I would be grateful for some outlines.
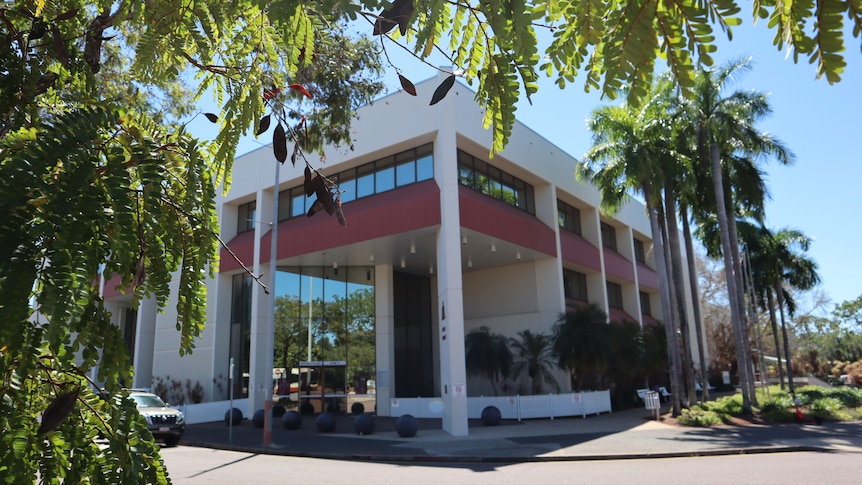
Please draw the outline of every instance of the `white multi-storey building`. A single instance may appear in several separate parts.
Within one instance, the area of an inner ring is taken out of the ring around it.
[[[324,212],[306,217],[314,196],[304,196],[304,163],[284,164],[274,191],[275,160],[268,146],[235,159],[231,191],[217,202],[222,238],[244,264],[269,285],[271,233],[275,194],[279,196],[276,295],[290,297],[297,303],[290,317],[315,321],[325,302],[346,301],[360,292],[373,294],[373,335],[376,361],[366,377],[376,383],[376,413],[388,416],[393,399],[418,396],[437,397],[443,402],[443,428],[454,435],[467,434],[466,396],[488,393],[488,383],[466,378],[463,336],[481,325],[512,338],[519,330],[548,333],[567,307],[590,301],[605,309],[613,320],[629,319],[644,325],[661,320],[658,283],[647,216],[642,205],[633,201],[612,218],[600,214],[598,189],[574,180],[576,160],[522,124],[516,122],[506,149],[490,159],[491,133],[482,127],[483,114],[470,90],[457,82],[442,102],[429,107],[430,96],[443,77],[417,84],[418,97],[399,91],[360,109],[353,125],[355,143],[349,148],[328,148],[326,159],[311,158],[311,164],[340,185],[347,228]],[[227,399],[227,388],[223,383],[231,357],[248,380],[237,392],[249,394],[249,412],[263,407],[264,389],[271,381],[273,361],[264,357],[271,343],[272,300],[227,251],[222,250],[217,276],[209,282],[207,327],[190,356],[180,357],[176,317],[171,305],[160,315],[149,300],[133,311],[127,298],[106,284],[105,297],[133,352],[136,387],[149,387],[157,377],[201,383],[207,401]],[[350,319],[351,306],[340,310]],[[565,391],[568,378],[558,379]],[[347,349],[342,360],[352,359]]]

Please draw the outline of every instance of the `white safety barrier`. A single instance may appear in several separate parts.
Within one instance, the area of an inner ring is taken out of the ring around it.
[[[582,416],[611,412],[611,404],[609,390],[559,394],[551,394],[531,396],[484,396],[467,398],[468,419],[480,419],[482,411],[488,406],[495,406],[500,410],[502,419],[525,419]],[[408,414],[418,418],[440,418],[445,406],[442,398],[418,398],[394,398],[390,399],[391,416],[396,417]]]
[[[223,421],[230,406],[230,401],[216,401],[196,404],[189,404],[177,406],[185,415],[186,424],[195,424],[211,422]],[[249,406],[249,399],[245,398],[241,399],[234,399],[233,403],[233,407],[240,409],[243,413],[244,418],[250,419],[252,417],[247,410]]]

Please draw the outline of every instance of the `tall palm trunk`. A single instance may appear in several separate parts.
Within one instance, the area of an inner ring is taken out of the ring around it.
[[[681,366],[677,333],[672,309],[670,285],[667,276],[667,268],[664,251],[665,238],[663,236],[663,231],[659,222],[658,214],[661,210],[661,202],[656,203],[652,196],[652,189],[645,183],[642,188],[649,214],[650,227],[652,235],[660,292],[660,298],[670,364],[669,374],[672,386],[676,386],[680,381],[679,373]],[[677,416],[681,415],[680,392],[672,392],[672,415]]]
[[[687,394],[689,407],[697,402],[692,351],[691,334],[688,319],[685,290],[685,279],[682,268],[681,248],[676,213],[675,192],[669,183],[665,186],[665,212],[671,261],[670,265],[674,284],[674,293],[676,297],[679,322],[683,343],[683,373]]]
[[[767,298],[769,309],[769,313],[770,321],[773,333],[776,356],[778,360],[779,381],[781,390],[784,390],[785,386],[785,377],[784,368],[781,362],[781,347],[779,344],[779,333],[775,315],[775,303],[773,295],[773,291],[770,287],[767,291]]]
[[[733,265],[736,278],[736,297],[740,311],[740,324],[744,341],[748,344],[751,334],[747,316],[745,300],[745,286],[743,282],[742,265],[739,249],[740,248],[736,220],[736,215],[731,201],[726,200],[725,202],[731,202],[730,207],[726,210],[730,240],[731,260]],[[756,392],[754,374],[754,364],[751,356],[750,345],[746,345],[746,358],[744,362],[740,362],[739,368],[741,373],[743,370],[747,375],[748,392],[750,397],[752,406],[757,406]]]
[[[710,157],[713,185],[716,201],[716,211],[719,221],[720,237],[727,281],[732,325],[734,330],[734,334],[743,404],[743,413],[752,414],[752,406],[749,381],[749,376],[747,370],[750,354],[745,329],[742,323],[741,310],[738,299],[737,278],[738,268],[733,264],[728,218],[724,195],[720,157],[717,144],[710,143]]]
[[[783,290],[781,280],[776,283],[776,294],[778,302],[782,334],[784,346],[788,384],[789,391],[793,394],[795,391],[794,374],[793,374],[791,358],[788,335],[786,327],[784,309],[784,303]],[[779,354],[779,365],[781,364]]]
[[[699,363],[700,378],[702,386],[702,401],[707,401],[710,399],[708,387],[708,372],[705,354],[705,341],[703,335],[703,322],[700,305],[699,287],[697,278],[693,244],[693,240],[688,219],[688,209],[686,204],[680,203],[680,213],[683,225],[683,235],[686,251],[690,293],[694,318],[694,324],[696,332]]]

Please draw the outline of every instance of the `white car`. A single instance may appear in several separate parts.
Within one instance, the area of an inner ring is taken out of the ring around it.
[[[139,412],[144,416],[151,432],[156,439],[162,439],[167,447],[173,446],[177,445],[185,429],[185,421],[183,413],[179,410],[168,405],[158,396],[152,393],[139,391],[131,391],[129,397],[135,401]]]

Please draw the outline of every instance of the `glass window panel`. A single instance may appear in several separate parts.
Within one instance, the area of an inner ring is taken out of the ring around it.
[[[254,201],[238,206],[237,231],[239,233],[251,230],[255,228],[256,206],[256,202]]]
[[[346,326],[348,322],[346,299],[346,278],[347,268],[340,268],[324,267],[325,277],[323,281],[322,293],[324,300],[324,319],[325,331],[323,337],[326,341],[322,343],[323,360],[347,360],[345,339],[349,336]],[[326,345],[331,345],[327,349]]]
[[[396,183],[398,187],[414,183],[416,180],[416,165],[413,161],[400,164],[396,167]]]
[[[416,177],[417,181],[422,181],[432,179],[434,175],[433,170],[433,158],[430,154],[426,156],[424,156],[416,161]]]
[[[282,221],[290,218],[290,200],[291,190],[284,190],[279,193],[278,216],[278,220]]]
[[[352,178],[340,182],[339,187],[341,191],[342,189],[341,199],[343,203],[349,202],[355,200],[357,195],[356,182],[356,178]]]
[[[396,154],[394,158],[396,164],[399,164],[410,161],[414,161],[417,157],[416,156],[416,151],[412,149]]]
[[[621,309],[623,308],[622,287],[618,284],[611,282],[607,282],[606,286],[608,294],[608,303],[609,307],[614,308]]]
[[[305,205],[305,197],[303,189],[293,189],[291,192],[291,217],[297,217],[306,214]]]
[[[474,181],[474,174],[471,168],[467,166],[463,165],[459,165],[459,182],[460,184],[475,190],[476,188]]]
[[[376,173],[376,193],[379,193],[391,190],[395,187],[395,167],[391,165],[385,168],[379,169]]]
[[[374,168],[373,164],[369,164],[369,165],[361,167],[357,170],[358,174],[357,183],[357,198],[365,197],[374,194],[374,174],[373,172]]]
[[[427,143],[421,146],[420,146],[415,149],[415,154],[417,158],[422,158],[428,156],[433,156],[433,143]]]
[[[641,311],[643,315],[651,316],[651,309],[649,295],[645,292],[639,292],[641,307]]]
[[[473,158],[473,166],[474,172],[478,174],[487,175],[488,171],[488,164],[480,159]]]
[[[509,205],[518,206],[518,196],[517,192],[510,187],[505,185],[501,185],[501,194],[502,200],[506,202]]]

